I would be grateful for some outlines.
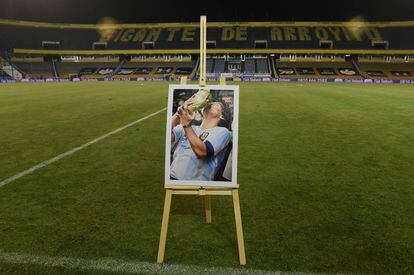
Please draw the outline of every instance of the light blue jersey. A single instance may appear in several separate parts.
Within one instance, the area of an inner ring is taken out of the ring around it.
[[[170,171],[171,171],[170,176],[178,180],[188,180],[213,181],[219,167],[225,155],[225,149],[231,140],[231,133],[227,128],[221,127],[216,127],[202,130],[200,126],[192,126],[192,128],[198,137],[206,144],[208,155],[205,159],[199,159],[193,151],[182,126],[178,125],[173,130],[175,139],[173,159]]]

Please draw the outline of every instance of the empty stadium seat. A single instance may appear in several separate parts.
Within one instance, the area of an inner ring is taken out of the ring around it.
[[[256,68],[255,61],[252,59],[246,59],[244,63],[244,72],[247,74],[252,74],[256,73]]]
[[[216,59],[214,63],[214,68],[213,73],[217,74],[221,73],[225,73],[225,68],[226,64],[225,60],[221,59]]]
[[[206,62],[206,73],[213,73],[214,62],[215,61],[211,59],[207,59]]]
[[[269,72],[268,64],[267,59],[257,59],[256,61],[256,65],[257,69],[256,72],[260,74],[268,74]]]

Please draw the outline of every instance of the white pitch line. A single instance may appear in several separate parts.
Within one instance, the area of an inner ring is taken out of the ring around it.
[[[210,267],[172,264],[158,264],[151,262],[128,261],[110,258],[93,260],[83,259],[78,258],[60,257],[42,256],[20,253],[16,253],[4,252],[0,250],[0,262],[19,265],[36,265],[50,268],[54,268],[58,267],[76,271],[90,271],[111,272],[124,274],[126,273],[143,274],[300,274],[305,274],[296,272],[296,273],[268,271],[254,269],[242,268]]]
[[[166,110],[167,108],[162,109],[128,124],[108,133],[101,136],[84,144],[74,148],[66,152],[47,160],[40,163],[28,169],[18,173],[13,176],[6,179],[0,182],[0,188],[20,178],[46,166],[55,162],[63,158],[73,154],[83,149],[104,139],[136,124],[146,120]]]

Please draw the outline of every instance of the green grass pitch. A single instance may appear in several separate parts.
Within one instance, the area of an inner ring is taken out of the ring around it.
[[[414,86],[400,85],[241,83],[239,141],[239,184],[248,268],[272,271],[394,273],[414,273]],[[163,203],[164,148],[166,112],[155,116],[74,154],[0,188],[0,252],[87,259],[113,258],[128,261],[156,262]],[[168,83],[104,82],[98,83],[10,84],[0,85],[0,181],[149,114],[166,107]],[[239,268],[231,197],[213,197],[213,224],[205,225],[200,197],[174,197],[166,253],[166,262],[173,264]],[[13,264],[0,261],[0,274],[62,273],[73,274],[76,270],[32,264]]]

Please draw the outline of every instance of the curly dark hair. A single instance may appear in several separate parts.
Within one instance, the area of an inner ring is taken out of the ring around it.
[[[232,131],[231,127],[232,121],[232,117],[229,106],[228,105],[225,101],[222,100],[215,102],[220,104],[222,108],[222,117],[219,122],[218,126],[227,128],[230,131]]]

